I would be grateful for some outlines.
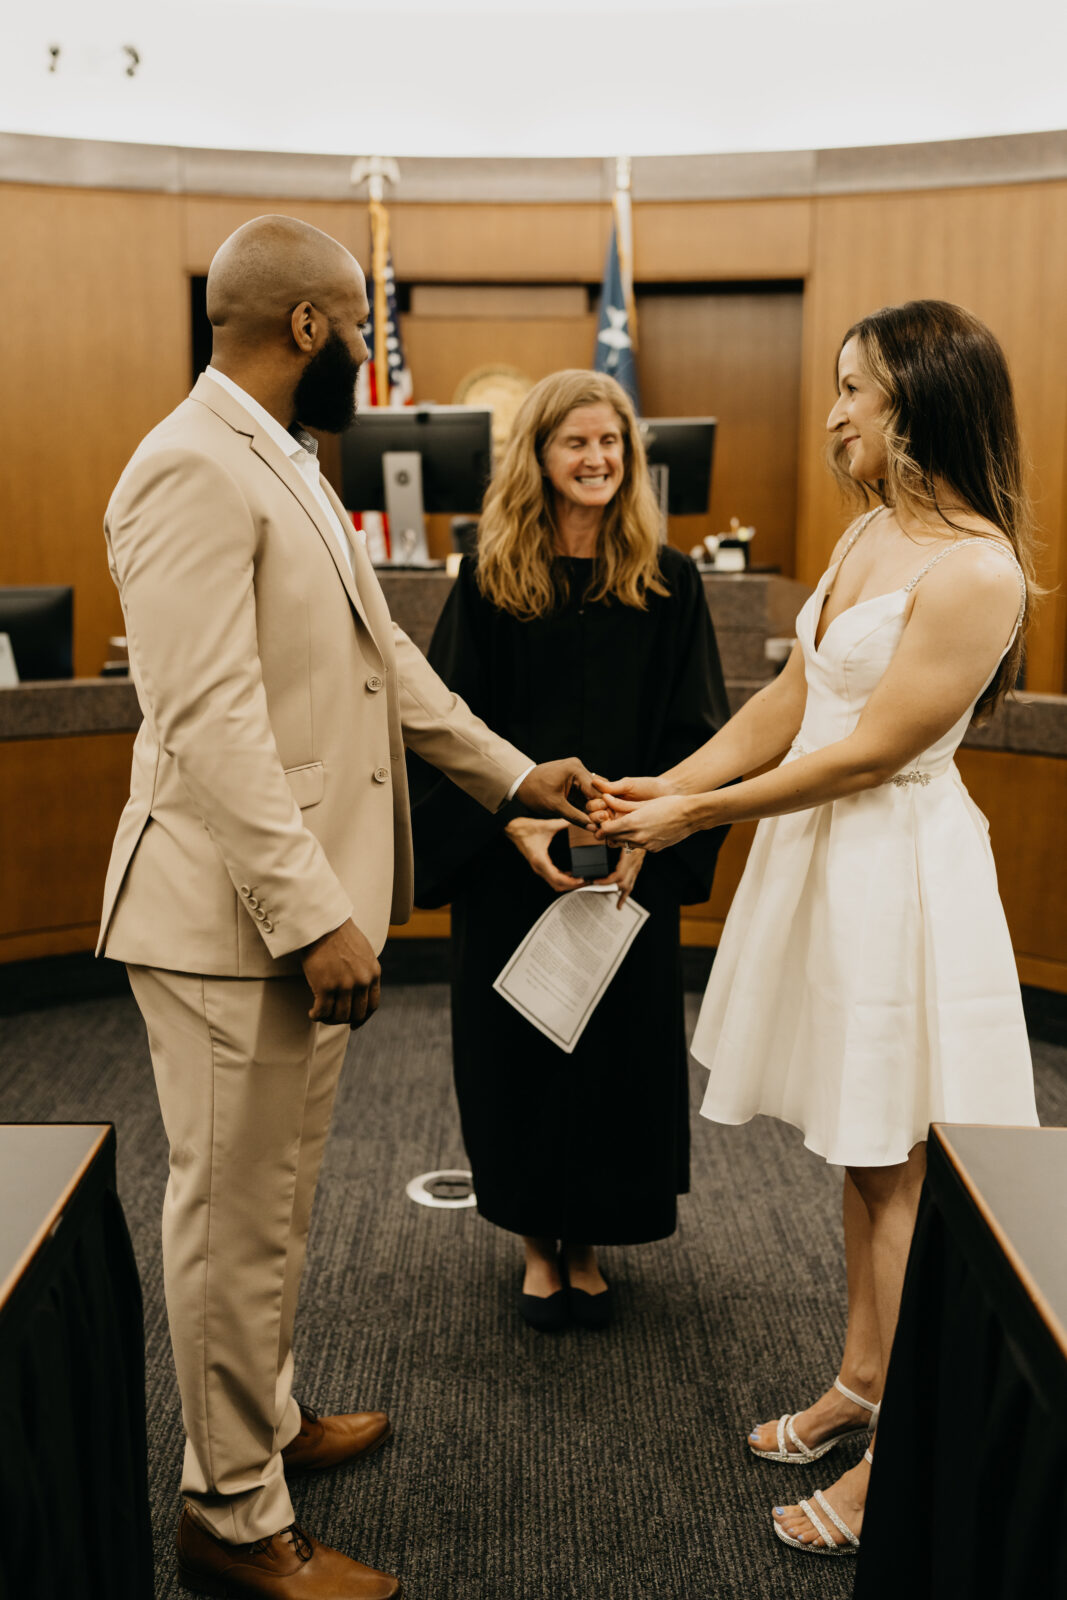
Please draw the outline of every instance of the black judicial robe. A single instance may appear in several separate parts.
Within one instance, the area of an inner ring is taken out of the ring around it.
[[[515,1233],[597,1244],[640,1243],[669,1236],[676,1227],[676,1196],[689,1187],[689,1112],[678,906],[706,901],[723,830],[698,834],[667,851],[646,856],[632,894],[650,913],[571,1056],[559,1050],[492,990],[493,981],[522,937],[555,896],[502,831],[518,803],[491,815],[415,755],[408,755],[414,837],[416,905],[452,907],[452,1027],[456,1091],[479,1210],[488,1220]],[[465,558],[430,644],[429,660],[442,677],[493,728],[539,762],[577,754],[591,770],[613,777],[658,773],[693,751],[724,723],[729,713],[717,649],[699,575],[687,556],[665,547],[660,561],[669,596],[649,595],[647,612],[612,602],[585,603],[593,561],[562,557],[559,567],[565,598],[544,618],[523,622],[489,604],[477,587],[474,561]]]

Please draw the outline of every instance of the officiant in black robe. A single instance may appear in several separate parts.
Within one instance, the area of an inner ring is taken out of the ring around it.
[[[524,818],[513,803],[491,816],[418,759],[409,756],[417,905],[452,907],[452,1030],[457,1097],[479,1210],[492,1223],[522,1236],[527,1258],[519,1311],[532,1326],[547,1332],[571,1322],[602,1328],[610,1317],[610,1295],[596,1258],[596,1245],[651,1242],[675,1231],[677,1196],[689,1183],[688,1085],[679,940],[679,905],[706,901],[722,833],[702,833],[663,853],[613,854],[607,877],[650,912],[570,1055],[560,1049],[492,990],[494,979],[532,925],[561,892],[574,887],[566,834],[552,821]],[[535,758],[571,751],[604,777],[656,775],[701,746],[729,717],[718,654],[699,575],[687,557],[660,544],[660,518],[631,401],[612,377],[576,369],[543,379],[524,400],[482,510],[476,558],[465,558],[434,635],[428,656],[442,677],[488,723]]]
[[[550,1042],[492,989],[493,981],[520,940],[555,897],[503,832],[514,804],[492,816],[416,757],[409,754],[418,905],[451,905],[452,1032],[457,1096],[479,1209],[491,1222],[516,1233],[608,1244],[639,1243],[667,1237],[676,1227],[676,1196],[689,1186],[689,1113],[678,907],[707,900],[722,833],[699,834],[643,861],[633,895],[650,913],[571,1056]],[[610,601],[586,602],[594,561],[559,557],[562,601],[549,616],[523,621],[493,606],[479,591],[474,560],[465,558],[428,650],[432,666],[486,723],[538,760],[572,750],[594,771],[609,776],[656,774],[683,759],[721,727],[729,714],[716,643],[699,575],[689,558],[665,546],[659,563],[670,594],[649,596],[647,612]],[[566,831],[557,834],[559,857],[566,871]]]

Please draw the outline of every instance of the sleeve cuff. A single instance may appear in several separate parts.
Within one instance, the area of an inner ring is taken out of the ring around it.
[[[526,769],[517,776],[509,788],[505,797],[505,803],[512,801],[521,785],[533,770],[536,764],[531,763]]]

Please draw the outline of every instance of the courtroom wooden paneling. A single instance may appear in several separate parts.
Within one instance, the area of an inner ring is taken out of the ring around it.
[[[0,454],[0,584],[59,583],[75,587],[75,672],[93,676],[107,657],[107,636],[123,632],[120,607],[106,567],[102,518],[112,487],[139,438],[188,390],[189,314],[180,240],[180,201],[175,197],[71,189],[0,186],[0,288],[5,308],[3,384],[0,388],[0,431],[6,443]]]
[[[1067,760],[1036,756],[1018,756],[1004,751],[961,750],[956,761],[972,798],[988,819],[1000,890],[1022,981],[1067,994],[1067,857],[1064,850],[1064,824],[1067,817]]]
[[[1013,375],[1028,455],[1033,463],[1032,487],[1042,541],[1041,578],[1056,593],[1043,604],[1030,637],[1028,687],[1039,692],[1063,692],[1067,635],[1067,296],[1064,292],[1064,262],[1067,258],[1067,183],[1055,182],[940,191],[819,198],[814,203],[811,275],[806,296],[798,534],[798,577],[814,583],[846,518],[822,459],[825,418],[833,402],[832,371],[841,336],[854,319],[881,305],[921,297],[945,298],[962,304],[986,321],[1003,344]]]
[[[116,825],[128,797],[133,733],[109,734],[0,743],[0,883],[0,962],[93,947],[98,926],[106,869]]]
[[[611,224],[611,207],[580,205],[424,205],[396,203],[389,207],[394,262],[398,276],[408,282],[520,283],[525,282],[588,283],[600,281]]]
[[[648,282],[781,279],[806,277],[811,267],[811,200],[807,198],[763,200],[666,202],[634,204],[634,270],[636,279]]]
[[[2,420],[19,445],[0,461],[0,502],[5,528],[18,529],[0,554],[0,582],[73,581],[76,585],[77,671],[96,671],[120,616],[100,557],[100,518],[114,479],[137,438],[183,395],[188,377],[188,273],[204,271],[214,249],[232,228],[263,210],[286,210],[336,234],[366,259],[366,202],[265,200],[6,185],[0,188],[0,282],[7,305],[48,307],[46,314],[9,317]],[[1046,548],[1041,573],[1054,594],[1039,614],[1030,649],[1030,685],[1050,692],[1063,689],[1067,616],[1067,361],[1067,298],[1061,291],[1061,262],[1067,258],[1067,183],[1051,182],[924,192],[792,199],[635,203],[635,253],[639,284],[806,275],[798,480],[798,575],[812,581],[846,516],[821,465],[822,427],[833,395],[829,375],[837,340],[849,321],[876,304],[917,294],[948,295],[974,307],[1002,337],[1015,373]],[[611,210],[602,204],[438,205],[392,204],[394,260],[403,283],[596,284],[601,272]],[[702,381],[685,318],[648,300],[640,361],[647,406],[668,409],[661,401],[696,390],[693,409],[705,410]],[[727,453],[724,437],[717,464],[712,523],[737,512],[765,531],[764,558],[781,535],[784,500],[775,487],[774,509],[764,510],[770,479],[781,476],[782,450],[755,466],[747,444]],[[452,372],[469,370],[465,356],[441,329],[423,349],[413,328],[411,358],[420,394],[450,398]],[[780,345],[781,383],[759,379],[773,410],[795,380],[792,331]],[[731,385],[749,381],[734,359],[745,317],[743,296],[729,308],[739,325],[723,358]],[[545,366],[587,357],[578,318]],[[498,322],[500,336],[486,360],[506,360],[518,316]],[[750,318],[745,335],[761,362],[763,330]],[[740,392],[730,400],[739,411],[750,403]],[[718,357],[709,350],[705,362],[712,377]]]
[[[231,233],[248,221],[265,214],[278,213],[305,221],[338,239],[362,262],[367,262],[369,251],[369,225],[366,201],[338,202],[259,198],[243,199],[194,195],[182,197],[182,267],[189,274],[205,275],[215,251]]]
[[[416,400],[453,404],[458,384],[479,367],[501,364],[515,366],[535,381],[563,367],[587,367],[591,361],[595,343],[596,317],[587,312],[568,318],[514,319],[426,317],[411,314],[401,317],[402,338],[414,381]]]
[[[730,290],[668,294],[645,291],[638,294],[640,342],[638,361],[643,411],[650,416],[715,415],[718,421],[709,515],[672,520],[671,541],[684,548],[726,528],[732,515],[758,529],[751,556],[755,563],[778,565],[785,574],[793,573],[802,335],[802,296],[799,287],[769,292]]]

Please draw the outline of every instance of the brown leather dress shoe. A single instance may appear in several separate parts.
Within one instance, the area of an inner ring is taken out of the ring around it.
[[[185,1508],[178,1525],[177,1543],[179,1580],[192,1593],[232,1600],[399,1600],[401,1587],[397,1578],[364,1565],[315,1540],[295,1524],[272,1537],[243,1545],[231,1545],[215,1538]]]
[[[372,1452],[384,1444],[392,1436],[392,1427],[386,1414],[381,1412],[365,1412],[322,1417],[301,1404],[301,1430],[281,1452],[286,1472],[327,1469]]]

